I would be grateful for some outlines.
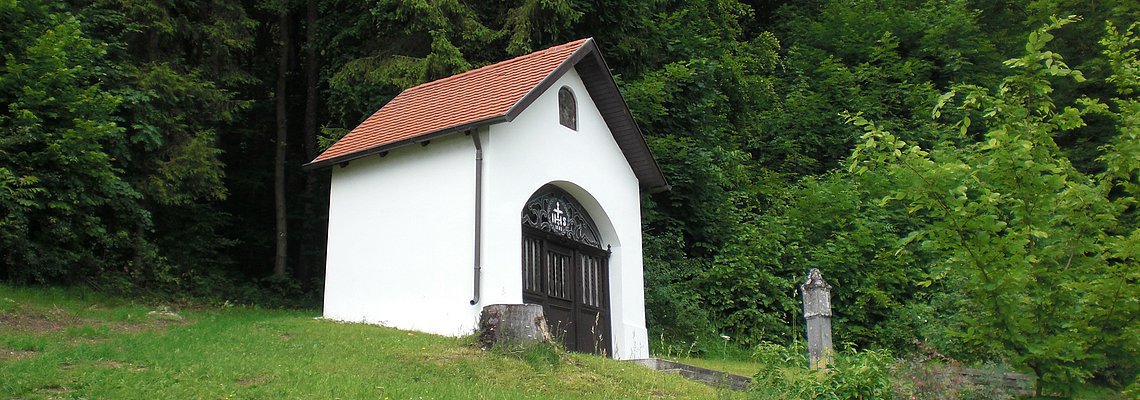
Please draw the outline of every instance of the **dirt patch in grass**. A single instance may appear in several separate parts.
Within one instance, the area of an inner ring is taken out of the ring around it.
[[[54,332],[63,330],[71,326],[79,325],[80,319],[63,315],[37,315],[15,314],[9,314],[7,315],[0,315],[0,328],[4,328],[19,331],[42,332]]]
[[[138,333],[164,330],[174,326],[179,326],[187,324],[188,320],[174,320],[166,319],[152,318],[144,321],[133,323],[126,323],[120,322],[108,324],[108,327],[114,331],[128,333]]]
[[[99,367],[125,370],[133,372],[138,372],[147,370],[147,367],[139,365],[135,365],[130,363],[114,360],[107,360],[98,364]]]
[[[109,339],[105,337],[76,337],[67,341],[68,344],[77,345],[93,345],[103,343]]]
[[[419,357],[419,360],[439,365],[447,365],[459,360],[470,359],[474,359],[480,355],[479,351],[473,348],[461,347],[455,348],[448,348],[438,353],[429,354]]]
[[[251,326],[255,330],[269,333],[283,341],[288,341],[293,338],[293,334],[278,327],[263,323],[256,323]]]
[[[39,315],[17,315],[0,315],[0,329],[8,329],[19,332],[29,332],[42,333],[59,332],[73,327],[92,326],[105,326],[112,331],[126,333],[138,333],[165,330],[173,326],[186,325],[186,320],[151,319],[134,323],[116,322],[105,322],[74,317],[59,317]]]
[[[72,327],[94,325],[98,321],[87,320],[79,317],[72,313],[55,306],[42,310],[30,309],[23,309],[16,312],[0,315],[0,328],[23,332],[45,333],[62,331]]]
[[[246,387],[263,384],[270,381],[271,377],[267,375],[256,375],[252,376],[248,376],[240,378],[235,381],[239,386]]]
[[[29,350],[17,350],[0,347],[0,361],[15,360],[29,358],[34,356],[38,354],[38,352]]]
[[[52,386],[47,386],[38,388],[34,391],[39,394],[56,395],[61,395],[66,394],[71,392],[73,390],[64,386],[54,385]]]
[[[112,322],[86,318],[82,318],[58,308],[54,308],[44,311],[35,311],[0,314],[0,329],[21,332],[44,333],[59,332],[74,327],[103,326],[112,331],[127,333],[136,333],[163,330],[173,326],[184,325],[190,322],[179,316],[175,318],[165,314],[153,314],[142,320],[135,322]]]
[[[107,368],[120,369],[124,368],[130,364],[114,360],[107,360],[100,363],[99,366],[102,367]]]
[[[61,331],[71,327],[83,324],[82,320],[75,314],[56,305],[48,307],[35,307],[24,304],[17,304],[15,308],[0,314],[0,330],[20,332],[45,333]]]

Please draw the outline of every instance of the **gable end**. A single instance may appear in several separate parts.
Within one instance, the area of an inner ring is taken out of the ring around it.
[[[666,191],[671,189],[660,168],[653,157],[643,135],[628,108],[594,39],[590,38],[563,63],[529,92],[507,112],[506,121],[512,121],[568,71],[575,67],[591,98],[638,179],[640,188],[651,193]]]
[[[642,189],[653,193],[670,190],[670,186],[667,182],[659,166],[653,157],[641,131],[632,116],[606,64],[599,51],[595,50],[592,55],[579,62],[577,71],[613,136],[639,180]],[[593,45],[592,40],[588,45]]]

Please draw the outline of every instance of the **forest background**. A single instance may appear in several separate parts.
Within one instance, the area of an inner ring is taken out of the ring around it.
[[[1140,357],[1140,114],[1136,27],[1140,5],[1131,1],[971,1],[965,0],[795,1],[531,0],[496,2],[441,0],[80,1],[0,0],[0,279],[17,284],[85,285],[108,291],[282,305],[319,305],[327,214],[328,171],[300,168],[320,151],[407,87],[583,37],[595,37],[673,190],[643,197],[647,310],[654,349],[681,347],[698,352],[727,336],[735,346],[793,342],[802,329],[798,287],[810,267],[820,268],[834,288],[836,341],[852,347],[888,349],[898,354],[931,350],[970,362],[996,361],[1029,370],[1056,389],[1086,382],[1117,388],[1135,387]]]

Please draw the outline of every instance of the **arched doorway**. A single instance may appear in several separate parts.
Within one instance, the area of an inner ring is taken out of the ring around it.
[[[570,195],[554,185],[545,185],[528,200],[522,212],[522,249],[523,303],[541,305],[552,333],[561,339],[567,350],[607,355],[611,353],[611,340],[608,273],[610,251],[603,243],[596,225],[580,204]]]

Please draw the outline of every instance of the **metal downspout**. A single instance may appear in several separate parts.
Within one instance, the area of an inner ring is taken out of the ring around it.
[[[474,130],[471,134],[476,151],[475,156],[475,187],[474,216],[474,260],[473,283],[473,299],[469,301],[471,305],[475,305],[479,302],[480,296],[481,268],[481,240],[482,178],[482,171],[483,157],[480,139],[478,130]]]

